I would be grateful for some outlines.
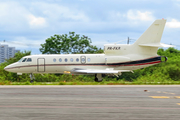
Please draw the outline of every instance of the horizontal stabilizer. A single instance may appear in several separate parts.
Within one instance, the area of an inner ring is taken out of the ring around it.
[[[139,44],[139,46],[143,46],[154,47],[175,47],[172,45],[170,45],[162,43],[148,43],[146,44]]]

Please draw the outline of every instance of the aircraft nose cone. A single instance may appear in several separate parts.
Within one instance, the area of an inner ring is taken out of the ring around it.
[[[12,70],[13,64],[11,64],[7,66],[3,69],[6,71],[7,71],[11,72]]]
[[[10,72],[16,72],[17,68],[16,70],[17,64],[18,63],[15,63],[11,64],[5,67],[4,70]]]
[[[6,71],[8,71],[8,67],[9,68],[7,65],[4,69]]]

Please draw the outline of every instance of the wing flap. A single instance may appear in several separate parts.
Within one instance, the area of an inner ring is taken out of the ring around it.
[[[102,70],[90,69],[74,69],[70,72],[74,73],[78,73],[87,74],[95,74],[99,73],[104,74],[115,74],[123,72],[134,72],[131,70],[118,70],[106,69]]]

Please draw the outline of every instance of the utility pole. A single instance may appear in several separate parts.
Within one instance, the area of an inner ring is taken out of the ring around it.
[[[130,39],[128,36],[127,43],[128,45],[130,42],[130,40],[136,40],[134,39]]]
[[[129,44],[129,40],[130,40],[128,36],[127,44]]]

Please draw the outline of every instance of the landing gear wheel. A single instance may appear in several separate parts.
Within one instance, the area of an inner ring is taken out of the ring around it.
[[[96,76],[95,78],[95,82],[98,82],[98,78]]]

